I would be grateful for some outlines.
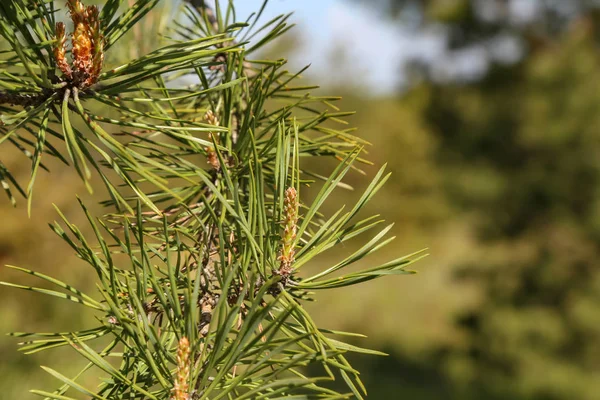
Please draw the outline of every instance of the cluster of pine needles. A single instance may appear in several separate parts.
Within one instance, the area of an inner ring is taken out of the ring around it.
[[[73,377],[44,366],[61,384],[56,390],[31,390],[45,399],[70,400],[82,395],[95,399],[362,399],[366,390],[346,357],[347,352],[381,353],[351,345],[342,337],[359,335],[319,328],[302,305],[322,290],[356,285],[382,276],[412,273],[404,268],[422,256],[421,252],[362,269],[348,268],[394,240],[379,216],[364,217],[360,211],[390,177],[381,167],[355,204],[326,216],[323,206],[335,190],[348,190],[343,178],[369,164],[363,157],[366,142],[352,133],[334,102],[340,98],[310,94],[318,88],[301,84],[299,72],[289,73],[285,60],[261,60],[258,51],[290,29],[288,14],[261,23],[266,3],[246,21],[238,22],[233,2],[209,8],[202,1],[184,2],[137,0],[128,8],[123,0],[107,0],[100,8],[74,0],[3,0],[0,4],[0,33],[4,39],[0,53],[0,144],[22,154],[32,166],[29,182],[20,183],[0,160],[0,182],[10,201],[16,204],[20,194],[31,208],[36,179],[48,156],[73,167],[90,191],[100,188],[105,196],[106,215],[94,215],[80,202],[90,227],[82,230],[61,216],[52,228],[94,274],[97,291],[88,294],[60,280],[22,267],[9,267],[44,281],[53,289],[10,283],[1,283],[78,304],[97,317],[97,325],[75,332],[12,334],[23,339],[19,350],[29,354],[69,345],[87,364]],[[157,49],[132,60],[121,60],[128,32],[150,12],[160,15],[165,31],[157,33]],[[311,275],[302,269],[314,258],[364,234],[369,238],[353,253]],[[319,158],[334,158],[339,164],[327,177],[312,168]],[[81,377],[90,369],[103,376],[96,388],[84,385]],[[331,380],[344,381],[347,390],[337,391]]]

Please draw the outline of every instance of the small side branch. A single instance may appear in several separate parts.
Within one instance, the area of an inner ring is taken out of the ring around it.
[[[0,104],[8,104],[14,106],[18,106],[27,107],[37,105],[43,102],[48,99],[49,95],[47,93],[43,93],[27,94],[11,92],[4,92],[0,91]]]

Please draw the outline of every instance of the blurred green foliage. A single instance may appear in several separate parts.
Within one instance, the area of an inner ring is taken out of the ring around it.
[[[455,341],[429,341],[415,349],[406,343],[397,347],[397,372],[391,363],[386,370],[398,376],[398,385],[386,394],[401,393],[408,387],[432,386],[432,390],[416,394],[407,388],[408,398],[507,399],[597,399],[600,388],[600,272],[597,265],[600,248],[599,182],[600,178],[598,116],[599,92],[596,79],[599,73],[598,22],[591,4],[580,3],[580,13],[562,21],[559,29],[544,36],[544,42],[533,41],[529,35],[549,14],[540,14],[528,28],[517,32],[529,45],[525,59],[514,65],[493,65],[483,79],[472,83],[422,81],[395,102],[396,128],[379,134],[390,138],[386,148],[397,155],[392,169],[401,175],[395,180],[402,197],[416,200],[398,218],[417,222],[418,229],[427,231],[437,267],[449,268],[452,285],[472,298],[446,315],[452,323],[444,328],[460,337]],[[467,47],[493,33],[493,25],[473,18],[474,2],[424,1],[425,20],[445,23],[467,33],[452,46]],[[460,235],[466,250],[459,247],[448,254],[462,254],[448,264],[439,258],[447,254],[436,247],[450,240],[442,235]],[[422,160],[413,153],[414,149],[397,143],[396,135],[410,136],[408,131],[420,133],[420,153],[428,148],[424,170]],[[368,112],[390,106],[390,102],[378,100],[359,114],[370,134],[375,135],[378,117]],[[421,379],[407,385],[401,381],[407,362]],[[442,290],[433,296],[442,308],[454,296]],[[454,17],[447,19],[449,12],[430,14],[444,6],[453,7]],[[400,318],[398,335],[406,338],[407,325]],[[420,191],[407,192],[415,179],[420,182]],[[440,234],[435,234],[443,225],[456,227]],[[443,386],[443,396],[434,390]],[[405,309],[395,309],[401,317]]]
[[[598,187],[600,176],[598,122],[599,88],[594,78],[598,73],[599,54],[589,24],[577,24],[554,45],[534,52],[519,66],[493,69],[483,81],[469,87],[425,85],[414,90],[426,92],[429,100],[422,114],[440,145],[435,157],[439,170],[443,172],[446,197],[462,218],[469,216],[476,234],[477,248],[455,268],[457,280],[479,287],[483,294],[481,302],[457,315],[456,324],[466,335],[464,346],[444,346],[438,357],[454,381],[477,392],[477,399],[495,394],[500,398],[513,398],[518,395],[531,399],[595,399],[600,390],[600,272],[598,265],[600,224]]]
[[[385,0],[351,0],[366,3],[384,12],[387,17],[391,16],[414,27],[423,28],[431,25],[442,24],[449,38],[450,48],[462,48],[488,40],[500,34],[510,34],[533,44],[558,38],[567,32],[573,19],[588,18],[598,19],[600,6],[597,1],[581,0],[557,1],[545,0]]]

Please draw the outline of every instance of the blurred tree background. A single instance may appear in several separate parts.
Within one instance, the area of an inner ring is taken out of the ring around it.
[[[403,160],[393,169],[417,175],[424,182],[434,177],[436,190],[428,190],[426,197],[438,201],[451,211],[432,222],[434,227],[454,221],[469,221],[467,231],[472,235],[466,256],[449,265],[454,283],[478,291],[477,300],[447,316],[462,339],[454,343],[429,342],[424,347],[429,363],[420,365],[420,378],[434,377],[445,389],[410,398],[537,399],[596,399],[600,390],[600,271],[598,265],[600,230],[599,163],[599,47],[599,4],[591,1],[450,0],[383,0],[369,3],[417,31],[440,30],[446,35],[446,50],[442,58],[432,62],[416,59],[403,71],[413,78],[408,89],[396,99],[398,135],[408,130],[421,132],[421,142],[436,143],[426,157],[429,167],[426,172],[413,171],[414,161],[405,158],[403,148],[390,143]],[[460,57],[473,57],[484,58],[485,70],[457,73],[450,69]],[[406,210],[407,217],[418,215],[419,203],[431,212],[440,209],[436,203],[418,202]],[[422,354],[413,355],[410,349],[402,352],[402,358],[417,360]],[[404,172],[395,183],[406,190]],[[434,241],[432,266],[439,265]],[[461,230],[445,233],[459,236]],[[407,125],[415,119],[418,127]],[[442,293],[436,300],[445,303]],[[424,148],[420,142],[412,148]]]
[[[325,91],[344,95],[343,109],[359,111],[350,121],[373,146],[369,157],[377,163],[388,161],[394,177],[372,206],[397,223],[394,230],[407,252],[429,246],[433,255],[417,266],[421,273],[415,277],[385,280],[367,285],[358,294],[345,289],[314,304],[313,310],[333,328],[353,329],[367,334],[374,346],[391,354],[388,358],[362,357],[356,359],[373,399],[439,399],[596,400],[600,391],[600,267],[600,151],[600,7],[592,0],[362,0],[386,18],[420,32],[441,31],[447,40],[444,55],[432,61],[416,58],[399,70],[409,82],[394,96],[369,97],[359,82],[336,82]],[[74,283],[86,281],[65,245],[55,249],[51,233],[38,222],[55,219],[49,201],[71,204],[73,190],[85,194],[77,178],[55,167],[42,189],[49,197],[34,201],[33,221],[27,221],[25,209],[9,210],[8,201],[0,207],[0,263],[57,271]],[[2,331],[43,329],[53,319],[66,327],[82,325],[81,319],[55,304],[38,304],[34,294],[27,296],[1,289]],[[21,398],[33,380],[49,379],[37,368],[38,362],[16,353],[13,341],[4,337],[0,342],[0,386],[10,398]],[[277,58],[294,49],[299,41],[291,34],[288,42],[270,50]],[[483,68],[456,71],[456,65],[467,65],[474,56]],[[20,162],[0,153],[0,160],[16,171]],[[342,51],[331,56],[333,69],[344,60]],[[8,280],[7,271],[0,269],[0,280]]]

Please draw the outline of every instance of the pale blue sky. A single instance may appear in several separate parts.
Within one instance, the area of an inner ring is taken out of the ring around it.
[[[303,49],[290,60],[292,66],[299,68],[307,64],[312,64],[311,72],[321,82],[343,84],[351,83],[376,94],[395,94],[405,80],[400,68],[407,60],[417,58],[434,67],[430,71],[434,79],[441,81],[450,80],[476,79],[487,70],[490,60],[512,63],[521,57],[522,49],[516,39],[506,36],[498,36],[492,41],[451,53],[446,48],[447,37],[442,26],[431,26],[426,30],[413,31],[408,27],[387,19],[370,8],[368,1],[356,2],[349,0],[270,0],[265,15],[265,21],[275,16],[293,11],[292,22],[297,24],[296,31],[304,41]],[[541,0],[513,0],[510,4],[511,15],[516,22],[529,20],[534,16]],[[263,0],[237,0],[235,4],[241,18],[259,9]],[[339,57],[333,67],[331,54],[341,48],[346,58],[340,69]]]
[[[346,82],[350,81],[359,86],[374,88],[376,93],[393,93],[401,82],[402,77],[398,68],[409,55],[419,54],[425,57],[432,57],[438,54],[443,45],[439,38],[423,36],[416,37],[392,22],[383,19],[364,5],[358,5],[346,0],[271,0],[268,4],[263,21],[267,21],[272,17],[293,11],[292,22],[297,24],[296,29],[304,40],[305,45],[302,51],[291,60],[292,65],[298,67],[312,63],[311,73],[329,81]],[[332,75],[329,54],[340,46],[344,49],[347,59],[347,68]],[[259,9],[263,0],[237,0],[235,4],[239,20]]]

